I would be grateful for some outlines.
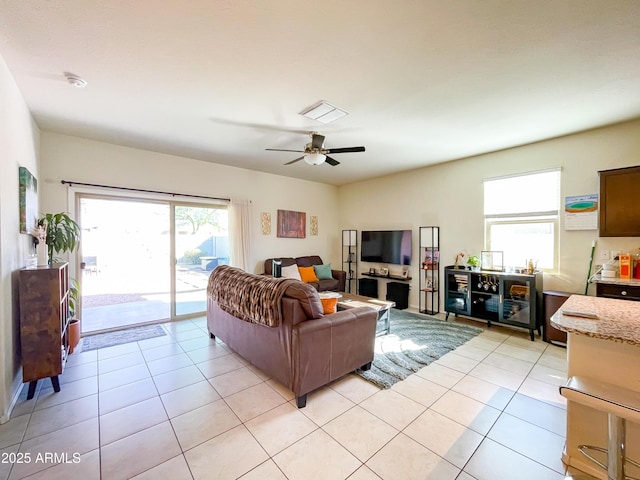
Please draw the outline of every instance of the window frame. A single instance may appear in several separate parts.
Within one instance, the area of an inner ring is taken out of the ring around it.
[[[487,182],[501,179],[505,179],[515,177],[525,177],[531,175],[535,175],[547,172],[557,172],[557,210],[522,213],[494,214],[484,214],[484,242],[486,250],[491,250],[491,226],[497,225],[549,224],[553,224],[553,264],[552,268],[539,268],[545,273],[559,273],[560,224],[561,194],[561,168],[556,168],[511,175],[502,177],[487,178],[483,180],[483,188],[486,189]],[[484,207],[485,194],[483,189],[483,211]]]
[[[553,224],[553,264],[552,268],[544,268],[540,267],[540,270],[546,273],[556,273],[558,270],[559,252],[558,254],[559,231],[559,217],[551,215],[540,216],[539,215],[528,217],[523,216],[513,217],[507,217],[489,216],[485,217],[485,244],[487,250],[492,250],[491,245],[490,230],[493,225],[513,225],[536,224]]]

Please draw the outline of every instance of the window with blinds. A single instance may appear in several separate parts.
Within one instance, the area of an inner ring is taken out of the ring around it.
[[[514,176],[488,179],[484,181],[485,249],[504,252],[504,265],[511,267],[526,267],[530,258],[541,269],[554,272],[557,268],[557,252],[559,225],[560,187],[560,170],[556,169]]]

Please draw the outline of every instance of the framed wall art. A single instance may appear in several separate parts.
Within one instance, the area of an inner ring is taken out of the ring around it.
[[[481,251],[481,270],[498,271],[504,271],[503,255],[503,251]]]
[[[31,174],[27,168],[23,167],[19,167],[19,216],[20,214],[19,223],[20,233],[30,234],[34,229],[36,225],[38,212],[37,197],[37,179]]]
[[[271,213],[267,212],[262,212],[261,215],[261,233],[264,235],[270,235],[271,233]]]
[[[286,210],[277,210],[277,237],[286,238],[306,238],[306,213]]]

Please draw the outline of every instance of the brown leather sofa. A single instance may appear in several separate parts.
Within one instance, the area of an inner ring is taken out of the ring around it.
[[[319,291],[345,291],[346,275],[346,271],[331,269],[333,279],[323,279],[316,283],[308,283]],[[281,257],[282,265],[284,267],[296,264],[300,267],[306,267],[323,264],[322,258],[316,255],[304,256],[295,258],[289,257]],[[270,258],[264,261],[264,271],[266,275],[272,275],[273,273],[272,266],[274,258]]]
[[[291,390],[295,393],[298,409],[305,406],[308,393],[359,368],[367,371],[373,362],[377,314],[375,310],[365,307],[354,308],[325,315],[317,291],[309,285],[295,280],[283,280],[289,282],[281,298],[280,309],[281,321],[279,326],[272,327],[243,320],[229,313],[229,308],[222,306],[213,299],[210,287],[207,302],[207,323],[211,338],[218,337],[230,348],[252,364]],[[238,281],[234,281],[235,289],[241,289],[240,282],[251,282],[251,277],[265,277],[242,272],[242,276]],[[213,273],[209,282],[211,288]],[[268,279],[274,283],[280,280]]]

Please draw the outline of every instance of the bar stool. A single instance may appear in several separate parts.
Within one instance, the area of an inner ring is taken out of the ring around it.
[[[590,445],[579,445],[578,449],[580,453],[606,471],[608,480],[637,480],[625,475],[625,464],[629,463],[640,468],[638,463],[626,458],[625,449],[626,421],[640,423],[640,393],[621,387],[580,376],[572,376],[565,385],[560,387],[560,394],[569,400],[607,413],[608,417],[608,449]],[[589,454],[590,450],[608,454],[606,465],[596,459]]]

